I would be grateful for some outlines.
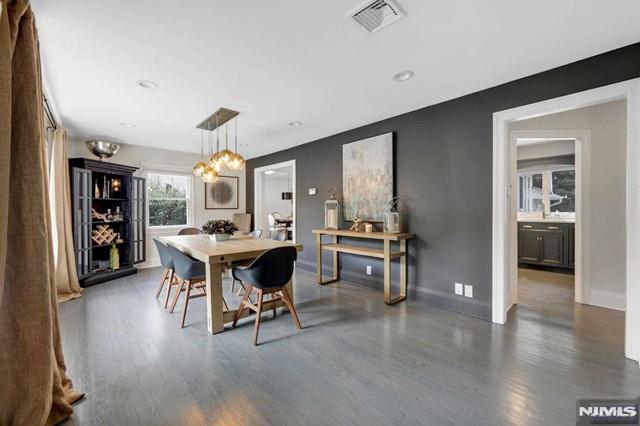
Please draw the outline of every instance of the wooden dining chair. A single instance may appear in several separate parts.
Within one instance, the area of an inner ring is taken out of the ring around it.
[[[294,263],[297,257],[297,250],[293,247],[278,247],[265,252],[258,257],[248,266],[237,266],[232,269],[233,276],[247,285],[247,289],[244,294],[233,321],[234,328],[246,308],[256,312],[253,340],[254,346],[257,346],[259,329],[264,300],[264,295],[269,294],[272,298],[267,302],[272,303],[272,311],[276,316],[276,301],[282,300],[290,311],[294,323],[298,330],[302,328],[297,312],[286,287],[291,279],[294,269]],[[250,301],[249,297],[254,289],[257,294],[256,304]]]
[[[184,228],[179,231],[177,235],[181,236],[184,235],[197,235],[202,233],[200,229],[192,227],[188,227],[190,228]]]
[[[178,289],[171,307],[170,312],[173,313],[180,295],[183,291],[186,293],[184,306],[181,318],[180,328],[184,327],[189,300],[195,298],[206,296],[206,267],[204,263],[188,256],[169,244],[168,247],[173,260],[176,276],[180,283]],[[191,294],[191,289],[197,289],[202,292],[198,294]],[[226,310],[228,310],[228,306],[223,296],[223,302]]]
[[[165,309],[167,307],[171,291],[174,286],[178,285],[178,282],[175,276],[174,266],[172,257],[167,245],[166,245],[155,238],[153,239],[159,254],[161,264],[163,267],[163,273],[159,284],[156,291],[156,299],[158,298],[165,284],[168,283],[164,304]]]

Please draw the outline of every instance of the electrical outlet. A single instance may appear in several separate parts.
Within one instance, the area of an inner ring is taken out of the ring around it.
[[[463,284],[459,283],[455,283],[455,294],[458,295],[462,296],[463,294]]]
[[[465,284],[464,287],[464,296],[469,298],[473,298],[473,287],[474,286]]]
[[[368,275],[372,275],[372,267],[369,265],[367,265],[366,268],[366,274]]]

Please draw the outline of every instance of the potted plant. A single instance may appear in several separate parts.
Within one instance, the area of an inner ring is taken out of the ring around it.
[[[211,220],[205,223],[202,228],[203,232],[209,235],[209,238],[214,241],[225,241],[229,240],[232,234],[239,229],[232,221],[226,220],[218,219],[220,220]]]

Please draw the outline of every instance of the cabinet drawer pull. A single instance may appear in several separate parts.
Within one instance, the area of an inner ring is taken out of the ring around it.
[[[551,230],[557,230],[560,229],[556,226],[548,226],[548,229]]]
[[[530,225],[523,225],[522,228],[525,229],[531,229],[534,227]]]

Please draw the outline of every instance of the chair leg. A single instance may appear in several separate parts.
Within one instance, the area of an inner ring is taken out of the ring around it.
[[[157,299],[159,296],[166,281],[168,277],[169,271],[168,269],[164,269],[161,280],[157,288],[155,298]]]
[[[296,325],[298,329],[302,329],[302,327],[295,308],[293,303],[292,302],[287,290],[286,287],[282,287],[282,292],[284,300],[289,309],[295,325]]]
[[[249,297],[252,291],[252,287],[250,286],[249,285],[249,289],[244,293],[243,298],[236,312],[232,326],[232,327],[236,327],[237,323],[240,318],[241,315],[246,308],[246,304]]]
[[[177,289],[177,291],[172,303],[170,310],[170,313],[173,313],[176,305],[178,301],[180,295],[183,290],[184,284],[185,286],[185,282],[184,280],[180,280],[178,284],[176,285]]]
[[[229,308],[227,303],[225,299],[223,298],[225,297],[222,298],[225,311],[229,311]]]
[[[239,284],[241,288],[238,289],[238,295],[242,295],[240,294],[242,288],[242,291],[246,291],[246,288],[242,281],[233,279],[235,280],[233,281],[237,281]]]
[[[274,319],[275,318],[277,314],[276,313],[276,308],[275,301],[272,307],[273,315]],[[273,300],[277,297],[275,293],[272,293],[270,298]]]
[[[169,281],[167,291],[165,296],[164,307],[166,309],[168,305],[168,303],[170,296],[171,291],[175,285],[174,280],[176,280],[175,272],[172,269],[169,274]]]
[[[189,300],[190,296],[191,286],[191,282],[187,280],[186,285],[186,295],[184,307],[181,320],[180,328],[184,328],[184,324],[185,322],[188,305]]]
[[[234,278],[232,281],[232,285],[230,291],[232,293],[233,293],[235,284],[237,280]]]
[[[261,289],[257,289],[257,309],[255,321],[254,335],[253,340],[254,346],[257,346],[259,327],[260,323],[260,319],[262,311],[263,301],[263,290]]]

